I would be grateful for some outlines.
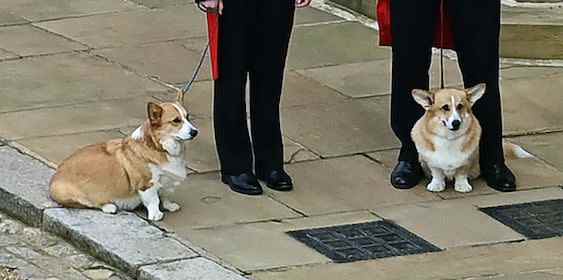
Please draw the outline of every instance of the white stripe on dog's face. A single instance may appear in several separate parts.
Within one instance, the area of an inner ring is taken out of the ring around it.
[[[459,112],[457,108],[456,101],[454,96],[451,96],[451,107],[450,107],[452,112],[450,116],[447,121],[447,128],[451,130],[457,130],[461,124],[462,120]]]
[[[178,111],[182,119],[182,126],[180,130],[174,136],[180,141],[184,141],[193,139],[198,133],[198,129],[193,126],[188,120],[187,118],[187,114],[186,110],[182,107],[176,104],[173,104],[174,106]]]

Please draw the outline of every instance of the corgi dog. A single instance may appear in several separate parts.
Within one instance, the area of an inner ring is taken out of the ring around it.
[[[485,94],[486,84],[479,84],[471,88],[465,89],[446,88],[433,92],[417,89],[412,91],[413,99],[425,109],[425,113],[422,118],[418,120],[412,130],[411,135],[419,154],[420,162],[426,175],[431,178],[431,182],[427,185],[427,190],[433,192],[440,192],[445,190],[447,181],[454,181],[454,187],[457,192],[468,193],[473,189],[468,180],[480,176],[479,155],[479,145],[482,131],[478,120],[472,112],[472,106]],[[505,156],[515,158],[528,158],[533,156],[518,146],[505,142],[503,145]]]
[[[165,216],[160,210],[160,190],[173,180],[178,184],[187,177],[187,170],[184,158],[184,141],[195,139],[199,131],[189,121],[187,111],[182,105],[183,94],[178,93],[177,102],[155,103],[149,102],[147,106],[148,117],[145,122],[134,131],[130,136],[84,147],[65,159],[58,167],[50,183],[50,195],[53,200],[65,207],[76,208],[93,208],[100,209],[104,212],[113,214],[120,210],[133,210],[142,204],[147,210],[149,220],[156,221],[160,220]],[[179,205],[168,200],[162,200],[162,209],[173,212],[180,209]]]

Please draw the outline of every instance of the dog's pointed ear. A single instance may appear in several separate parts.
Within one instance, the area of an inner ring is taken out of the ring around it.
[[[485,83],[481,83],[479,84],[466,90],[468,97],[469,100],[471,105],[475,104],[484,94],[486,90],[486,85]]]
[[[412,91],[412,95],[415,101],[422,106],[425,110],[429,110],[432,106],[434,102],[434,94],[431,92],[425,90],[419,89],[415,89],[413,90]]]
[[[184,98],[185,94],[180,90],[178,90],[176,94],[176,101],[181,104],[183,104],[184,100]]]
[[[149,102],[147,106],[148,117],[150,121],[151,124],[156,124],[160,122],[162,117],[163,111],[162,107],[159,105],[153,102]]]

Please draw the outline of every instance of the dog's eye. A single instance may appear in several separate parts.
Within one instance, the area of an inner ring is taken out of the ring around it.
[[[182,122],[181,118],[178,117],[174,119],[173,122],[177,124],[181,123]]]
[[[443,105],[441,109],[445,111],[450,111],[450,109],[449,105],[444,105],[444,107]]]
[[[458,104],[456,108],[458,109],[456,110],[462,110],[464,108],[463,104]]]

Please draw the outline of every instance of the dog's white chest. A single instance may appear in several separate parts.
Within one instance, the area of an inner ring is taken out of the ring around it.
[[[168,163],[161,165],[149,165],[149,169],[151,170],[153,183],[157,183],[162,186],[176,186],[187,177],[187,171],[185,161],[180,157],[169,157]]]
[[[424,150],[420,152],[422,158],[430,167],[442,169],[446,174],[446,176],[451,177],[455,172],[459,168],[470,164],[470,160],[474,151],[463,151],[464,140],[462,136],[461,138],[452,140],[440,138],[437,138],[434,142],[435,151]]]

